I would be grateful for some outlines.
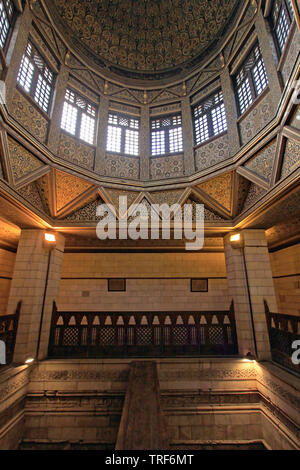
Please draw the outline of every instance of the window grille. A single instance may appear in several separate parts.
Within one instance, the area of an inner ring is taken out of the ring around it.
[[[10,34],[12,30],[14,20],[16,11],[12,0],[0,0],[0,46],[3,50],[7,44]]]
[[[193,114],[195,142],[198,145],[217,135],[227,131],[227,121],[224,103],[223,102],[223,96],[221,91],[219,91],[202,102],[193,108]]]
[[[61,123],[61,128],[70,134],[92,145],[95,143],[95,133],[96,123],[97,107],[87,99],[76,92],[68,88],[66,91]]]
[[[132,117],[115,113],[109,113],[108,121],[107,134],[107,144],[106,148],[108,152],[112,152],[135,156],[139,156],[139,137],[140,123],[139,119]]]
[[[279,51],[279,55],[281,55],[284,49],[290,30],[293,19],[293,8],[292,4],[290,0],[274,0],[273,5],[271,16],[272,23],[277,45]]]
[[[183,140],[182,119],[181,115],[175,115],[171,116],[159,118],[155,118],[151,120],[151,155],[155,156],[167,154],[174,154],[183,152]]]
[[[239,105],[240,114],[243,114],[250,106],[253,102],[265,89],[268,85],[268,78],[266,72],[265,65],[258,42],[253,48],[235,78],[236,92]]]
[[[48,113],[54,86],[54,74],[47,65],[45,61],[31,42],[29,42],[23,55],[17,79],[18,83],[34,100],[37,104],[44,112]]]

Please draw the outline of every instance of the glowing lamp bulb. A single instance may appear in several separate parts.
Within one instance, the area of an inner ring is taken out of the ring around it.
[[[56,242],[56,238],[54,234],[46,233],[45,234],[45,241],[50,243],[54,243]]]
[[[241,238],[241,235],[239,234],[235,234],[231,236],[230,241],[233,242],[240,242]]]
[[[25,362],[25,364],[29,365],[33,363],[34,362],[34,358],[28,358]]]

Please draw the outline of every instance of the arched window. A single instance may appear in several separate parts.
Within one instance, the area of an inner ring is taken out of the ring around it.
[[[235,82],[237,98],[239,106],[239,110],[241,115],[249,108],[252,103],[265,89],[269,84],[264,62],[259,45],[257,42],[235,76]]]
[[[74,91],[68,88],[66,92],[64,105],[61,124],[62,129],[72,135],[92,145],[94,144],[95,138],[96,119],[97,113],[97,107],[86,98]]]
[[[139,139],[140,121],[138,118],[120,114],[110,112],[108,117],[107,138],[107,144],[106,148],[108,152],[112,152],[122,154],[133,156],[139,156]]]
[[[223,95],[221,91],[218,92],[210,96],[195,106],[193,109],[195,144],[198,145],[206,141],[215,136],[227,131],[227,122],[225,108],[223,100]]]
[[[16,11],[12,0],[0,0],[0,46],[3,50],[7,46],[9,39],[13,26]]]
[[[48,113],[53,92],[54,86],[54,74],[50,68],[49,68],[44,59],[31,42],[28,42],[25,52],[23,55],[18,76],[18,83],[21,88],[32,97],[39,107],[46,113]]]
[[[153,118],[151,121],[151,155],[156,156],[168,154],[174,154],[183,152],[183,141],[182,118],[180,114],[176,115],[159,118]]]
[[[290,30],[293,19],[293,9],[292,4],[290,0],[275,0],[273,3],[272,13],[271,15],[274,32],[276,39],[277,44],[280,55],[281,55],[284,49]]]

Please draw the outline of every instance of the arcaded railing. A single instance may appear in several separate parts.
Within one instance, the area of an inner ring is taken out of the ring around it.
[[[271,313],[266,302],[265,303],[266,317],[268,326],[270,341],[272,356],[273,361],[283,366],[300,375],[300,364],[296,364],[296,353],[300,348],[299,346],[295,349],[295,342],[300,342],[300,316],[295,316],[275,313]]]
[[[13,357],[15,345],[18,326],[20,312],[21,306],[21,302],[19,302],[15,315],[0,316],[0,341],[4,342],[5,347],[0,350],[4,352],[5,357],[3,358],[1,355],[0,365],[8,365],[13,361]]]
[[[57,358],[76,357],[74,358],[121,357],[166,357],[214,355],[234,355],[238,353],[236,329],[233,305],[230,311],[215,312],[120,312],[116,313],[100,312],[59,312],[54,304],[49,347],[49,356]]]

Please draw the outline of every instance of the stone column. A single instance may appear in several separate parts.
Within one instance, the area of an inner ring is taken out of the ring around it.
[[[140,144],[140,179],[146,181],[150,179],[150,113],[149,106],[143,106],[141,109],[141,121]]]
[[[6,82],[6,100],[8,109],[12,102],[14,95],[14,90],[16,86],[19,69],[21,63],[22,57],[26,47],[32,22],[32,14],[29,7],[27,2],[24,8],[24,12],[18,18],[16,22],[8,51],[6,58],[8,66],[8,71],[5,82]]]
[[[194,150],[193,141],[194,143],[193,132],[193,127],[191,110],[191,106],[190,102],[189,97],[186,97],[181,100],[182,114],[183,139],[184,145],[184,161],[185,175],[188,176],[194,174],[196,170],[195,165]]]
[[[225,107],[228,126],[228,139],[229,143],[230,155],[233,156],[239,151],[240,147],[240,141],[239,130],[237,122],[237,117],[238,115],[236,102],[235,97],[235,91],[233,85],[232,79],[230,75],[228,67],[226,67],[221,75],[221,84],[223,96],[223,99]]]
[[[103,96],[100,98],[100,102],[98,114],[98,124],[97,139],[96,143],[97,147],[96,151],[95,170],[99,175],[103,175],[103,168],[105,163],[106,145],[106,137],[108,120],[109,108],[109,99],[107,96]]]
[[[279,74],[277,70],[278,58],[274,41],[270,28],[265,19],[261,11],[259,11],[257,17],[255,25],[260,47],[264,61],[267,74],[269,82],[270,91],[275,112],[282,94],[282,86],[280,80]]]
[[[230,295],[234,301],[240,354],[244,355],[251,351],[254,355],[255,351],[255,339],[256,341],[257,355],[259,360],[267,360],[271,359],[269,337],[265,315],[264,300],[267,301],[271,311],[277,312],[277,306],[270,261],[266,237],[264,230],[244,230],[242,234],[244,241],[244,248],[232,248],[230,241],[230,234],[225,237],[225,252],[229,290]],[[254,334],[251,319],[251,309],[252,313],[254,326]]]
[[[56,81],[55,89],[55,93],[53,101],[53,107],[52,111],[48,137],[48,147],[54,154],[58,153],[60,137],[61,121],[64,102],[69,76],[69,70],[63,63],[60,68],[60,71]]]
[[[40,230],[23,230],[20,239],[16,259],[14,272],[8,304],[8,314],[12,314],[15,312],[18,302],[22,301],[14,358],[14,362],[19,363],[23,363],[27,358],[31,357],[36,358],[38,341],[40,332],[40,323],[44,304],[43,322],[40,339],[39,359],[43,359],[47,356],[47,352],[52,312],[52,305],[58,294],[60,285],[60,278],[64,247],[64,237],[59,234],[56,235],[57,241],[56,247],[50,252],[44,247],[44,232]],[[46,287],[47,271],[48,273],[48,282]],[[48,262],[50,258],[48,271]]]

